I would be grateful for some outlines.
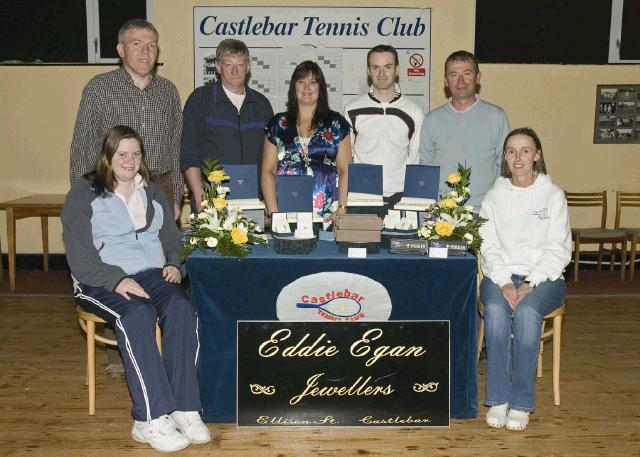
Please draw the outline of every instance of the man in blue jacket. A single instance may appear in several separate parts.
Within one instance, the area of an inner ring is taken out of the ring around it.
[[[219,43],[216,53],[216,68],[219,78],[215,83],[197,88],[189,97],[184,108],[184,116],[181,151],[181,170],[185,173],[186,181],[192,193],[192,211],[202,210],[202,193],[203,189],[201,169],[205,159],[217,159],[222,165],[237,164],[258,164],[261,160],[264,137],[264,127],[274,114],[271,105],[265,96],[247,86],[247,80],[250,69],[250,57],[248,49],[244,42],[234,39],[225,39]]]

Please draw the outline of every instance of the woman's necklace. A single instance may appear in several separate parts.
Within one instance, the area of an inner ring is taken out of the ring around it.
[[[297,119],[296,126],[297,128],[298,138],[300,145],[300,151],[305,165],[307,170],[307,174],[312,175],[313,173],[310,166],[309,151],[309,146],[311,139],[312,134],[312,130],[310,125],[306,129],[306,135],[303,134],[301,124],[299,119]]]

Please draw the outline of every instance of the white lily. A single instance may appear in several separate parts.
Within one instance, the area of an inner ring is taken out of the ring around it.
[[[234,222],[231,218],[227,217],[223,222],[222,224],[222,228],[225,230],[231,230],[233,226]]]
[[[219,231],[221,227],[220,226],[220,222],[217,211],[212,212],[214,213],[206,213],[207,221],[206,223],[202,224],[202,227],[208,229],[212,231]]]
[[[235,223],[235,221],[236,221],[242,217],[242,210],[239,206],[234,206],[229,208],[228,215],[227,217]]]
[[[454,228],[461,226],[466,226],[466,222],[462,221],[458,216],[459,215],[452,216],[448,214],[444,213],[443,212],[440,216],[441,219],[448,222],[452,224]]]

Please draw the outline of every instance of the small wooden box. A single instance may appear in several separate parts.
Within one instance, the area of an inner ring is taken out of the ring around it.
[[[381,218],[373,214],[346,214],[338,216],[337,225],[335,236],[342,253],[346,247],[366,247],[368,253],[378,252],[381,239],[381,233],[383,222]]]
[[[383,221],[379,216],[372,214],[344,214],[337,217],[337,230],[364,230],[368,231],[373,230],[382,231]]]

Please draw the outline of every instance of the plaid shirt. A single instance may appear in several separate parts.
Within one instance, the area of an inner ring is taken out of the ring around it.
[[[139,90],[126,70],[120,68],[116,70],[98,75],[89,82],[83,92],[77,117],[71,146],[70,165],[70,178],[72,182],[86,173],[94,169],[97,157],[101,149],[103,139],[108,130],[117,125],[125,125],[137,130],[144,142],[146,164],[152,174],[157,174],[170,172],[175,202],[179,204],[183,199],[184,183],[179,167],[179,156],[182,126],[182,113],[179,95],[176,88],[172,82],[154,74],[145,90]]]

